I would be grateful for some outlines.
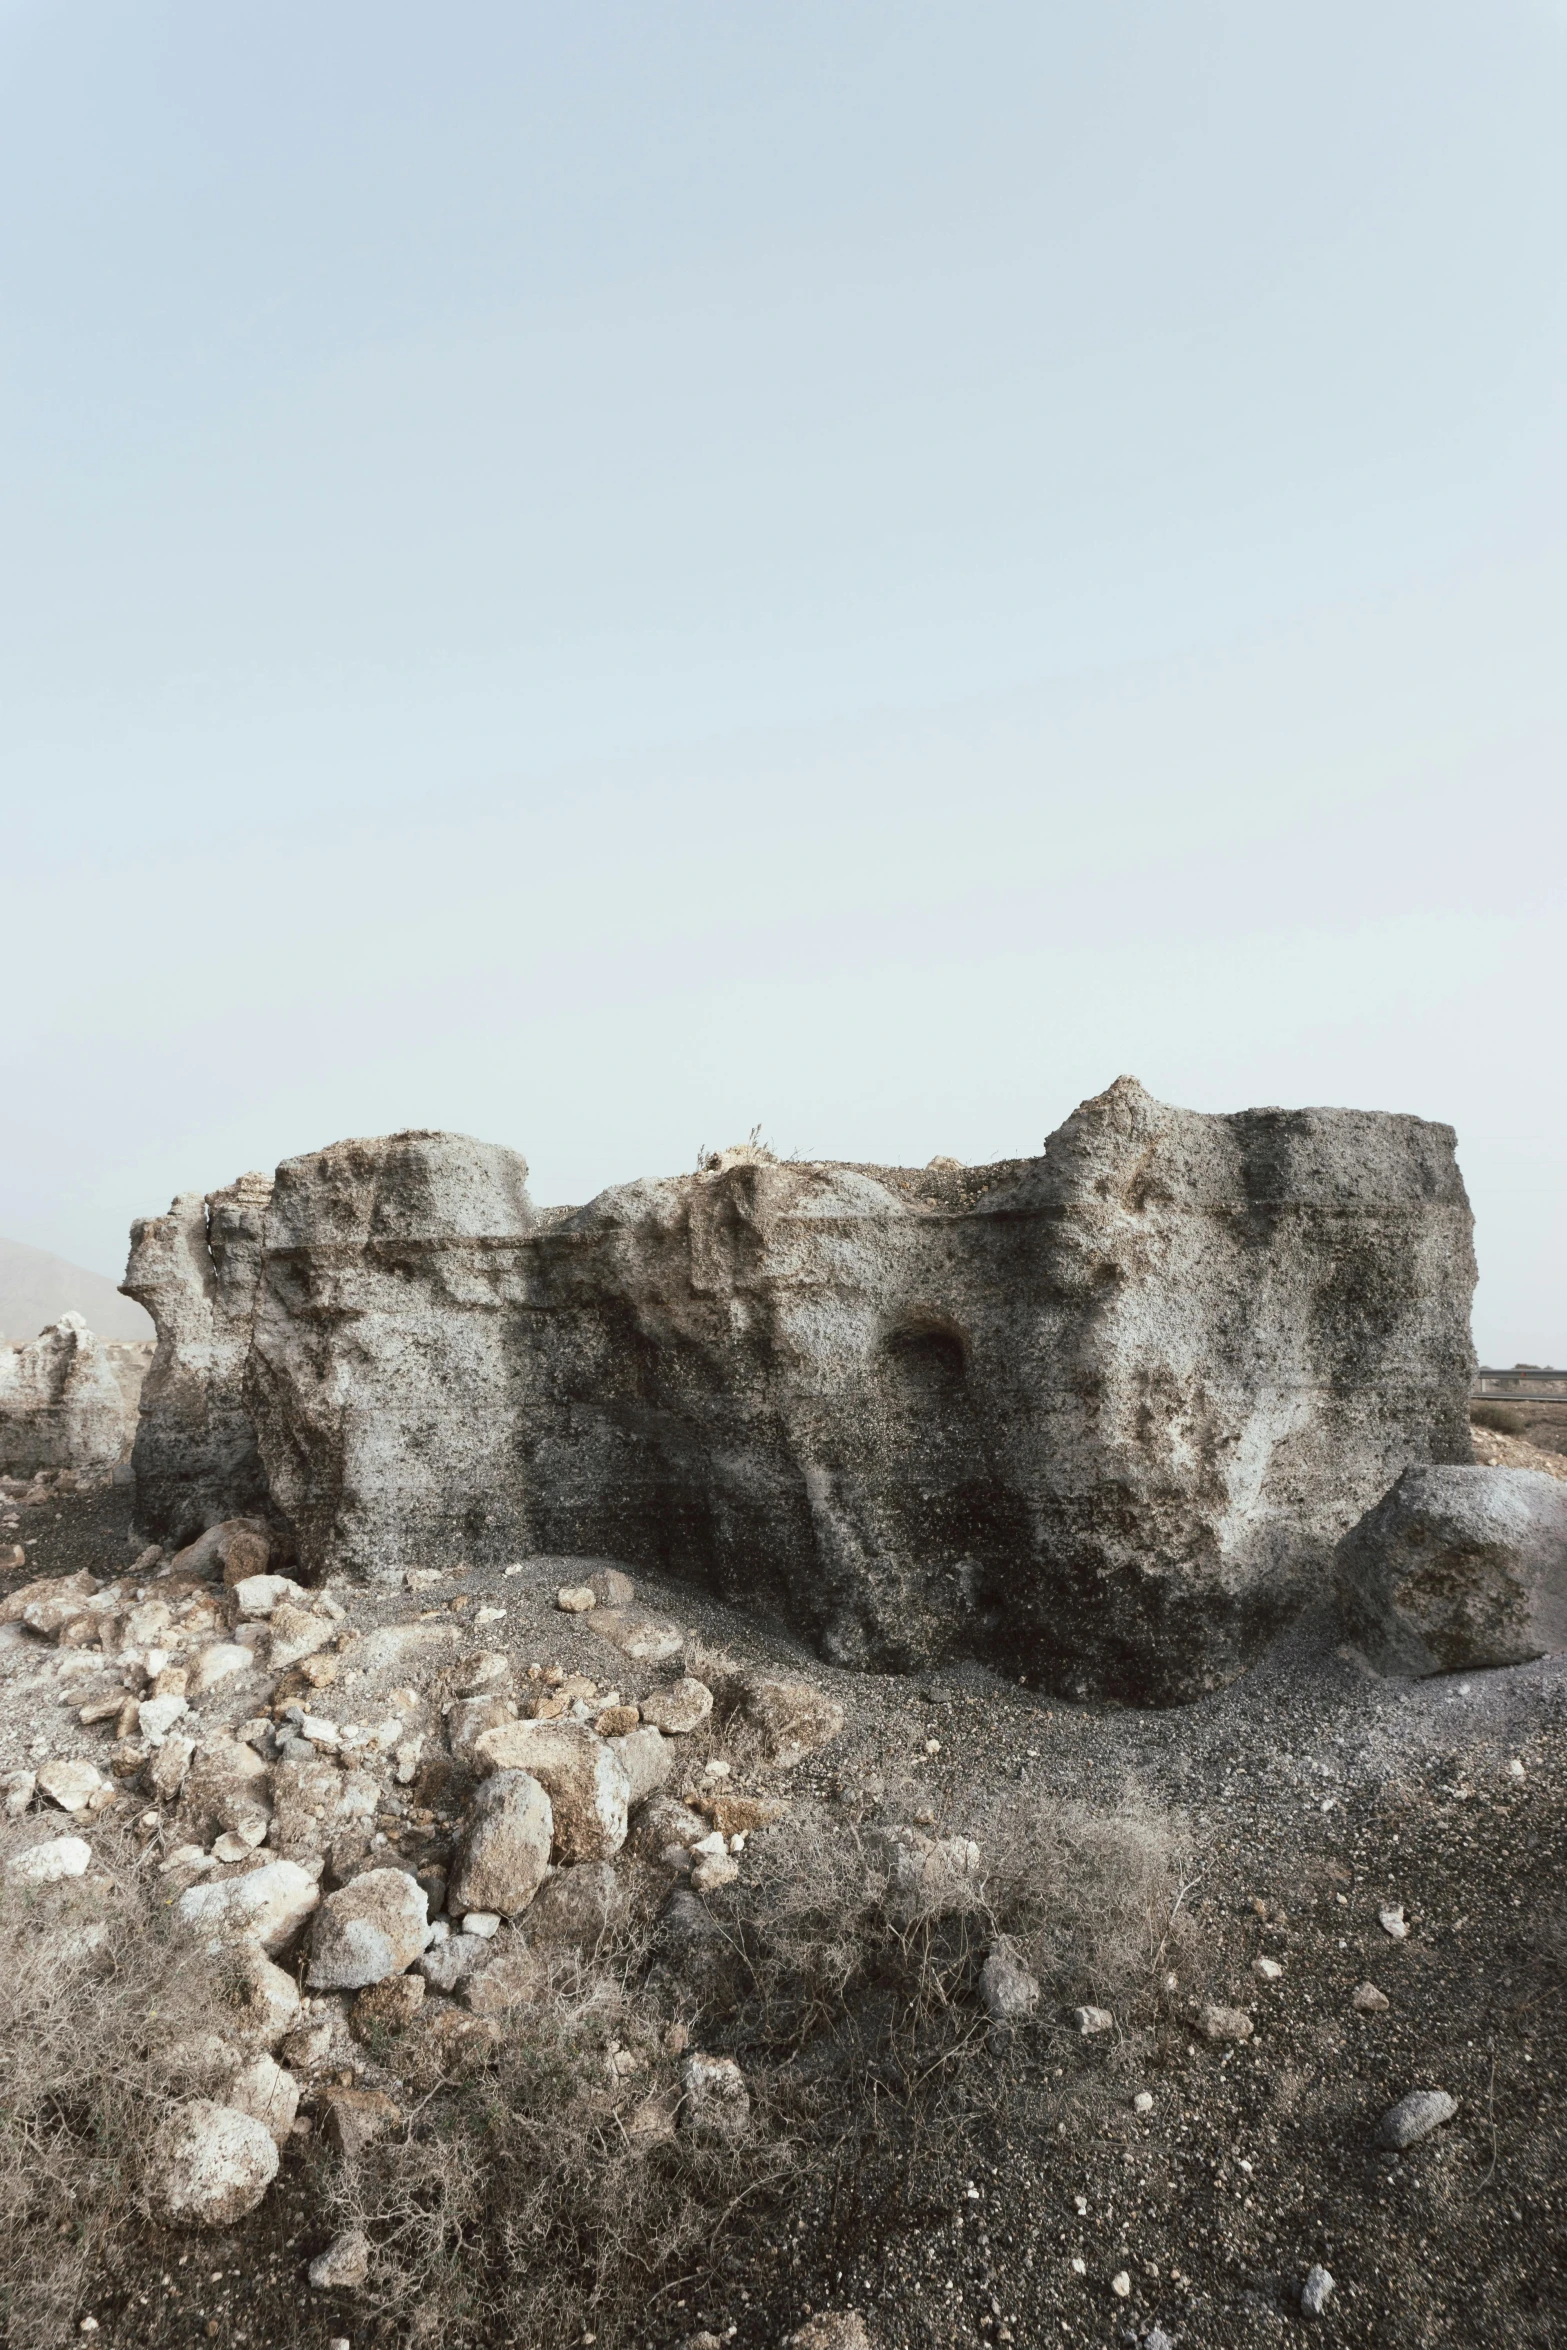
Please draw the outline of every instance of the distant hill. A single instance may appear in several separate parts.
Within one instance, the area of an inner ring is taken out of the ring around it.
[[[23,1244],[0,1239],[0,1336],[9,1341],[28,1340],[67,1311],[78,1311],[97,1335],[113,1339],[151,1339],[156,1335],[151,1319],[138,1304],[119,1295],[113,1280]]]

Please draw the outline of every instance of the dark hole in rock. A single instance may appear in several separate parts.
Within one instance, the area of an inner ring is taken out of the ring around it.
[[[967,1353],[962,1337],[953,1330],[936,1326],[911,1326],[893,1332],[885,1342],[886,1355],[910,1386],[928,1393],[948,1392],[961,1386],[967,1375]]]

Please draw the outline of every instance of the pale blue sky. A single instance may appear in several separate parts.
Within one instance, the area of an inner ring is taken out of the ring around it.
[[[1567,607],[1567,6],[1516,0],[1289,8],[1244,0],[1031,0],[1030,6],[663,0],[657,5],[59,5],[0,0],[0,839],[9,977],[0,1032],[0,1232],[116,1272],[130,1215],[344,1134],[443,1124],[521,1146],[543,1201],[682,1165],[758,1123],[781,1150],[898,1161],[1020,1153],[1121,1071],[1197,1108],[1323,1101],[1451,1119],[1480,1220],[1479,1346],[1490,1359],[1567,1359],[1562,876]]]

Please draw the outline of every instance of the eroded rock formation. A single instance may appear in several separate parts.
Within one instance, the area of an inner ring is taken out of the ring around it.
[[[149,1342],[109,1342],[91,1332],[81,1314],[67,1313],[26,1345],[0,1346],[0,1473],[29,1477],[41,1470],[107,1470],[127,1457],[137,1423],[139,1393],[153,1352]]]
[[[181,1194],[165,1215],[134,1222],[124,1290],[152,1315],[159,1334],[152,1365],[144,1385],[133,1454],[139,1523],[172,1547],[191,1541],[211,1524],[267,1510],[269,1486],[244,1398],[244,1380],[271,1180],[251,1173],[213,1195]]]
[[[907,1666],[962,1650],[1066,1687],[1171,1703],[1228,1680],[1303,1600],[1329,1581],[1334,1542],[1411,1462],[1468,1462],[1470,1219],[1449,1129],[1409,1117],[1322,1109],[1207,1116],[1161,1105],[1126,1078],[1076,1112],[1034,1159],[916,1171],[727,1154],[699,1173],[614,1187],[580,1210],[533,1210],[520,1156],[456,1136],[420,1133],[338,1144],[238,1186],[137,1228],[128,1287],[159,1320],[160,1347],[135,1458],[151,1531],[179,1510],[286,1518],[305,1568],[391,1579],[410,1567],[545,1552],[619,1558],[695,1582],[800,1626],[837,1662]]]

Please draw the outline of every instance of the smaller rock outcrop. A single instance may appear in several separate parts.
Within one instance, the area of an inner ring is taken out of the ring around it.
[[[137,1424],[139,1395],[153,1354],[149,1343],[109,1342],[96,1336],[79,1313],[68,1312],[26,1344],[0,1346],[0,1474],[28,1477],[47,1470],[106,1472],[129,1458]]]
[[[548,1870],[553,1836],[552,1800],[535,1777],[521,1769],[499,1771],[480,1786],[464,1827],[447,1901],[453,1912],[476,1911],[512,1916],[530,1905]]]
[[[1338,1584],[1346,1628],[1374,1666],[1383,1673],[1422,1677],[1443,1672],[1517,1665],[1567,1647],[1567,1485],[1534,1471],[1486,1467],[1420,1466],[1406,1470],[1394,1486],[1345,1536],[1338,1549]]]
[[[312,1931],[309,1982],[312,1989],[363,1989],[407,1968],[423,1953],[428,1937],[427,1897],[415,1879],[402,1869],[371,1869],[327,1897],[317,1913]]]

